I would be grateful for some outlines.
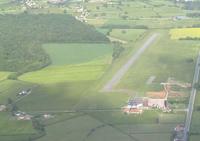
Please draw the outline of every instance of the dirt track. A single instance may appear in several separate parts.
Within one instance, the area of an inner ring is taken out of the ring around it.
[[[129,69],[141,55],[149,46],[150,48],[150,45],[154,42],[158,35],[159,34],[155,33],[148,38],[148,39],[137,52],[135,52],[129,60],[120,68],[108,83],[103,87],[102,91],[104,92],[108,92],[112,91],[115,86],[119,83],[122,78],[126,73]]]

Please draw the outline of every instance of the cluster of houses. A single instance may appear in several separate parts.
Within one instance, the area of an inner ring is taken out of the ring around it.
[[[173,141],[184,141],[184,130],[185,128],[183,124],[178,124],[180,125],[177,125],[174,129]]]
[[[38,4],[35,4],[37,3],[33,0],[25,0],[24,3],[24,5],[27,7],[25,8],[37,9],[35,8],[40,8]]]
[[[168,101],[167,101],[169,96],[170,97],[182,95],[181,93],[174,91],[171,90],[171,86],[173,85],[178,86],[182,88],[190,88],[191,86],[191,84],[189,83],[183,83],[173,80],[175,79],[169,78],[167,83],[162,83],[160,84],[164,86],[164,88],[162,91],[148,92],[146,93],[146,97],[142,97],[132,98],[129,100],[128,101],[126,106],[122,107],[123,112],[127,114],[141,114],[145,109],[154,108],[160,109],[164,112],[170,112],[171,110],[169,107]]]
[[[63,4],[68,1],[66,0],[48,0],[48,3],[53,4]]]
[[[34,9],[41,8],[43,7],[39,4],[35,2],[37,1],[31,0],[25,0],[21,3],[23,3],[25,7],[22,9]],[[48,0],[47,3],[52,4],[63,4],[67,2],[67,0]]]
[[[164,85],[164,90],[159,92],[147,92],[147,97],[140,97],[134,98],[129,100],[127,106],[126,106],[122,108],[124,113],[129,114],[140,114],[142,113],[144,109],[155,108],[162,109],[164,111],[168,111],[169,109],[167,104],[168,90],[168,86],[166,85]]]
[[[32,116],[24,112],[18,111],[14,113],[14,117],[15,116],[17,120],[31,120]]]
[[[76,12],[80,14],[74,18],[76,18],[76,19],[82,22],[87,22],[87,16],[89,16],[89,12],[86,10],[88,9],[86,9],[81,5],[76,7]]]

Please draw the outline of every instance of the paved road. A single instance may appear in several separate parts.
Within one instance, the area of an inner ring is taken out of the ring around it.
[[[188,136],[190,128],[192,117],[192,116],[194,105],[196,94],[197,91],[195,87],[194,87],[197,82],[198,84],[199,79],[200,67],[199,63],[200,65],[200,55],[199,53],[196,64],[194,77],[193,79],[193,83],[189,101],[187,114],[185,124],[184,137],[184,141],[187,141],[188,140]]]
[[[149,38],[137,52],[133,54],[131,58],[127,61],[127,63],[122,66],[113,77],[103,88],[102,91],[107,92],[112,91],[113,88],[118,84],[121,79],[129,69],[141,55],[150,45],[154,42],[158,35],[159,34],[155,33],[150,37]]]

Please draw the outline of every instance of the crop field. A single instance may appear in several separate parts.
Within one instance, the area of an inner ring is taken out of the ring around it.
[[[54,67],[50,67],[43,69],[39,71],[27,73],[19,77],[19,79],[24,81],[36,83],[45,84],[54,83],[65,82],[82,81],[95,80],[101,77],[104,72],[106,65],[105,64],[101,65],[102,64],[87,65],[82,64],[84,65],[79,64],[81,65],[66,66]]]
[[[113,29],[111,33],[110,32],[110,36],[123,40],[128,41],[134,42],[145,33],[146,30],[142,29]]]
[[[99,79],[101,77],[112,58],[111,59],[112,50],[112,46],[109,44],[45,44],[44,47],[46,51],[49,55],[52,61],[52,65],[48,67],[38,71],[27,73],[19,77],[20,80],[36,83],[44,84],[55,83],[65,82],[82,81],[87,81]]]
[[[69,44],[46,44],[43,46],[45,50],[49,55],[52,61],[52,65],[67,65],[84,63],[90,61],[94,60],[101,59],[109,55],[111,56],[112,50],[112,45],[108,44],[78,44],[73,43]]]
[[[44,128],[43,131],[35,128],[32,121],[20,121],[15,119],[11,114],[11,109],[5,112],[0,112],[0,141],[25,141],[34,140],[29,137],[38,136],[40,132],[45,134],[34,141],[41,141],[142,141],[168,141],[172,140],[173,130],[179,124],[184,123],[185,119],[185,109],[188,103],[188,98],[190,89],[180,91],[186,95],[181,100],[173,97],[167,100],[173,112],[165,113],[160,109],[154,108],[150,108],[141,114],[126,114],[122,112],[122,107],[126,105],[130,97],[135,97],[146,96],[146,91],[159,91],[164,89],[160,82],[166,82],[168,78],[173,78],[178,81],[188,83],[192,82],[196,57],[200,48],[200,44],[198,40],[177,40],[185,38],[200,39],[200,28],[189,28],[199,26],[199,18],[186,17],[188,13],[198,12],[184,9],[183,3],[175,3],[169,0],[118,0],[93,2],[87,1],[83,2],[71,0],[64,4],[51,4],[45,0],[34,0],[39,8],[32,8],[23,3],[14,2],[10,0],[0,0],[0,17],[2,20],[0,32],[3,38],[1,42],[6,44],[0,45],[0,67],[2,67],[2,71],[0,71],[0,104],[8,104],[9,100],[13,101],[18,110],[22,111],[34,116],[33,120],[37,119]],[[154,33],[158,34],[157,38],[144,52],[132,66],[112,91],[103,93],[102,88],[125,63],[129,61],[131,56],[139,50]],[[190,137],[190,141],[198,141],[200,136],[200,126],[199,122],[200,114],[200,96],[197,95],[192,122]],[[22,90],[31,89],[31,93],[26,96],[17,96]],[[16,78],[7,77],[14,72],[20,73]],[[107,37],[115,38],[119,43],[111,43]],[[146,83],[151,77],[155,77],[151,84]],[[50,114],[51,118],[44,118],[44,114]],[[35,67],[43,61],[42,67]],[[115,52],[120,54],[115,58]],[[122,45],[119,41],[125,41]],[[173,88],[178,91],[180,88]]]
[[[179,29],[172,29],[170,32],[171,38],[174,39],[182,39],[191,38],[195,39],[196,38],[200,38],[200,28],[181,28]]]

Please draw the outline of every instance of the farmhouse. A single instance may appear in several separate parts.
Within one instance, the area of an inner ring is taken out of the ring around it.
[[[153,92],[147,92],[147,97],[139,97],[132,99],[129,100],[127,106],[126,106],[122,108],[124,113],[131,114],[131,113],[136,114],[140,114],[142,113],[144,109],[153,108],[158,108],[163,110],[164,111],[169,111],[167,103],[168,93],[169,95],[170,86],[168,84],[164,83],[161,85],[164,85],[164,89],[163,91]]]
[[[147,107],[147,99],[145,98],[133,98],[135,99],[130,99],[128,102],[127,106],[126,106],[122,108],[124,113],[129,114],[141,114],[143,111],[144,107]]]
[[[161,109],[166,109],[167,107],[167,100],[169,92],[170,86],[164,83],[161,83],[164,85],[164,89],[163,91],[155,92],[147,92],[148,102],[148,106],[151,107],[155,107]]]
[[[28,114],[27,114],[24,112],[19,111],[14,114],[18,121],[19,120],[31,120],[32,116]]]
[[[167,106],[167,95],[165,91],[160,91],[162,92],[149,92],[147,93],[148,97],[148,106],[150,107],[154,107],[162,109],[165,109]]]

